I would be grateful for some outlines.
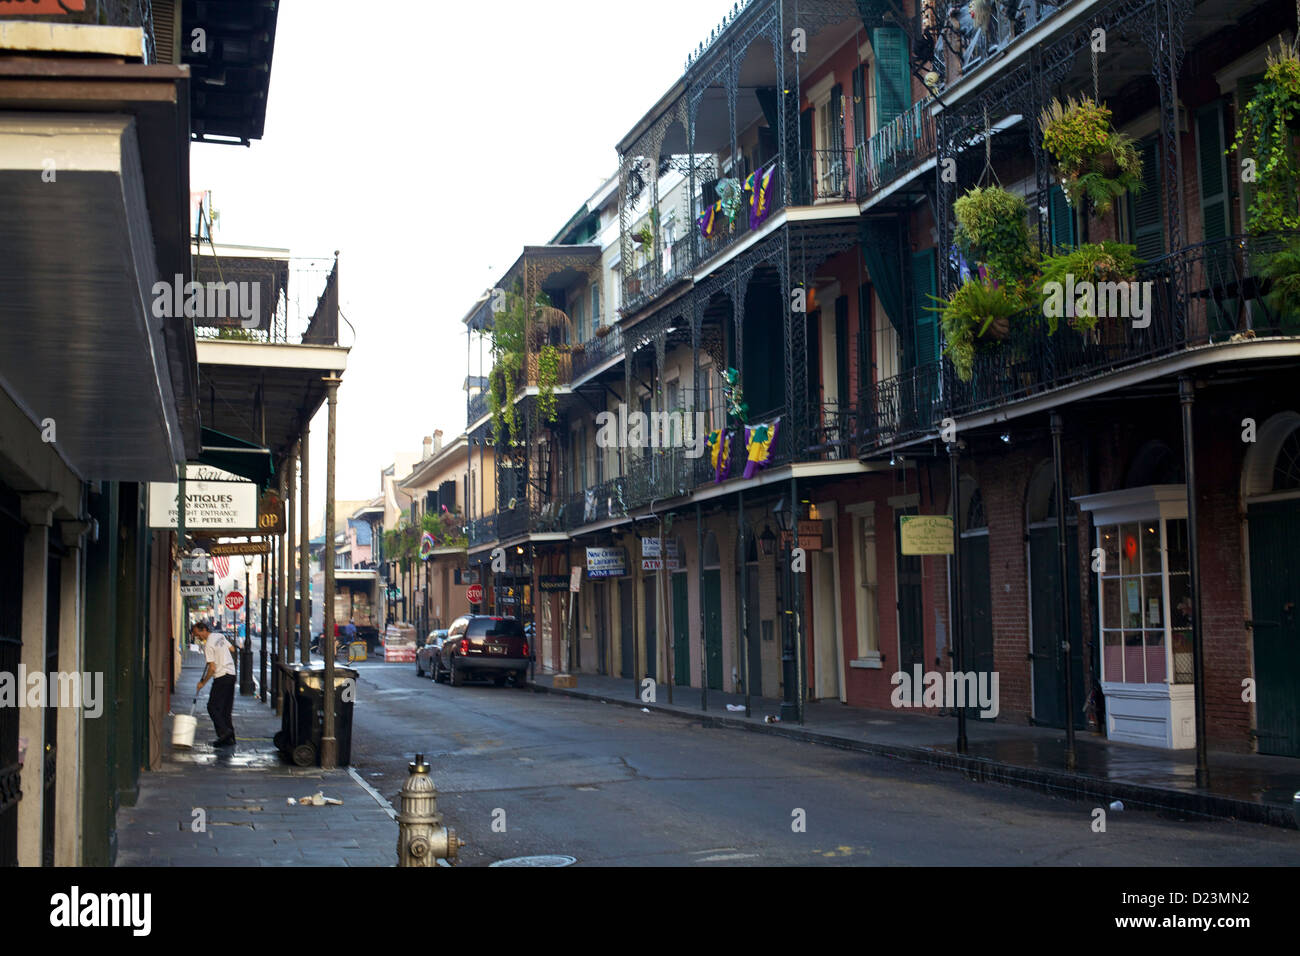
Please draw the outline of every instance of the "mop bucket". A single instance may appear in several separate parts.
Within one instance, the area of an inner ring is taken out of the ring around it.
[[[197,721],[192,712],[197,701],[195,697],[190,715],[180,714],[175,715],[173,727],[172,744],[173,748],[187,749],[192,748],[196,731]]]

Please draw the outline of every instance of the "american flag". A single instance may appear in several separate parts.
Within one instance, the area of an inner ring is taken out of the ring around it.
[[[214,555],[212,558],[212,563],[215,571],[218,578],[224,578],[228,576],[229,572],[229,557],[222,555]]]

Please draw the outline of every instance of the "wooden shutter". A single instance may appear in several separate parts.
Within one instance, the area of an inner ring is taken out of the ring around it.
[[[1063,188],[1057,184],[1049,189],[1050,241],[1053,248],[1061,246],[1074,247],[1077,242],[1075,232],[1075,211],[1069,203]]]
[[[928,309],[935,304],[929,296],[936,293],[936,257],[934,248],[913,254],[913,302],[915,345],[914,353],[916,366],[921,367],[940,360],[938,315]]]
[[[1230,221],[1228,199],[1226,162],[1222,124],[1223,103],[1221,99],[1197,111],[1197,149],[1203,235],[1205,241],[1222,239],[1229,235]]]
[[[906,36],[899,27],[881,27],[872,30],[872,47],[875,54],[876,102],[877,106],[876,128],[880,129],[911,106],[911,80]]]
[[[836,370],[837,378],[837,399],[841,406],[847,406],[850,400],[848,334],[848,296],[839,296],[835,301]]]
[[[843,150],[845,141],[844,132],[844,101],[842,85],[837,83],[831,90],[830,107],[831,142],[827,144],[827,148],[834,150]]]
[[[852,76],[853,116],[853,132],[855,145],[860,146],[864,145],[868,138],[866,83],[866,71],[864,66],[860,65],[854,69]]]
[[[1133,242],[1138,257],[1148,260],[1161,256],[1164,252],[1164,245],[1160,166],[1160,151],[1155,136],[1140,141],[1137,145],[1143,164],[1143,187],[1136,195],[1129,193],[1130,219],[1133,225]]]

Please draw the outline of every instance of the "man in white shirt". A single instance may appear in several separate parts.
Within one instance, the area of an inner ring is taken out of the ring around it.
[[[213,747],[233,746],[236,741],[233,725],[233,705],[235,690],[235,669],[229,642],[220,633],[213,635],[205,622],[198,622],[192,629],[193,638],[203,647],[206,662],[205,671],[196,688],[196,693],[201,691],[205,683],[212,681],[207,709],[218,735]]]

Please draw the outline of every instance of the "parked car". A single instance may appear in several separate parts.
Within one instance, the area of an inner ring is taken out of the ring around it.
[[[500,687],[511,679],[516,687],[526,685],[531,651],[524,629],[516,618],[484,615],[465,615],[453,621],[432,663],[434,681],[448,681],[454,686],[459,686],[469,679],[491,679]]]
[[[432,663],[448,634],[448,629],[436,629],[431,631],[416,651],[416,676],[423,676],[427,673],[431,679],[434,675],[434,670]]]

